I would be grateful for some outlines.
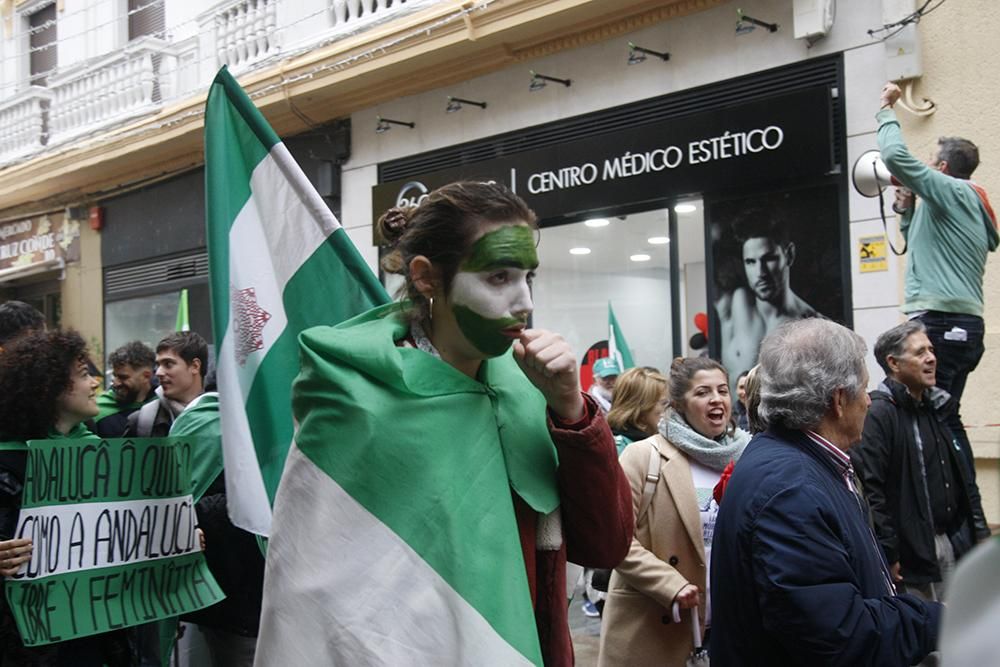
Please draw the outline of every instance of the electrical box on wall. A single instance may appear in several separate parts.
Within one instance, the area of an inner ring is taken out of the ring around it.
[[[834,22],[836,5],[834,0],[793,0],[793,13],[794,35],[795,39],[806,39],[810,44],[826,36],[832,28]]]
[[[919,78],[922,74],[922,68],[919,39],[916,24],[910,24],[905,26],[897,33],[884,41],[886,61],[886,68],[887,80],[896,81]]]
[[[922,67],[919,36],[915,22],[891,30],[889,35],[883,43],[885,51],[887,80],[898,81],[919,78],[922,74]],[[916,0],[882,0],[882,19],[884,25],[892,25],[916,13]]]

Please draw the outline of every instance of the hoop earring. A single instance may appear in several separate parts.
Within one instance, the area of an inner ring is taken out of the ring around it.
[[[433,313],[434,299],[433,297],[429,297],[429,320],[433,322]]]

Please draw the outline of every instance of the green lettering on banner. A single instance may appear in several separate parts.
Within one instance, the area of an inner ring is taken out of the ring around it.
[[[196,545],[192,466],[199,466],[198,457],[212,456],[218,441],[174,437],[99,441],[95,439],[32,441],[28,443],[24,493],[16,535],[33,538],[32,560],[4,584],[7,599],[25,646],[38,646],[172,617],[215,604],[225,598]]]
[[[201,553],[192,553],[180,557],[148,561],[63,575],[55,575],[37,580],[9,580],[6,585],[7,597],[25,646],[36,646],[99,633],[153,621],[200,609],[223,600],[224,595],[209,571]]]

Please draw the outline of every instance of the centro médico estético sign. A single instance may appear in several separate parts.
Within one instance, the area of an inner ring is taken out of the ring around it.
[[[821,87],[720,109],[661,120],[585,138],[379,184],[373,188],[373,218],[395,205],[416,205],[436,187],[459,179],[492,180],[505,183],[523,197],[542,220],[689,194],[823,175],[833,170],[830,90]]]

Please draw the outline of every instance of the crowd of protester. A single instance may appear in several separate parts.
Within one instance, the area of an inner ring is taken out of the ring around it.
[[[502,660],[490,652],[499,627],[530,662],[574,664],[565,593],[567,562],[586,566],[593,614],[601,614],[600,665],[684,665],[707,654],[715,665],[937,665],[942,602],[954,565],[989,535],[959,407],[967,376],[982,357],[982,277],[984,254],[997,246],[996,222],[982,188],[965,186],[979,155],[967,140],[943,139],[929,165],[920,164],[904,149],[892,108],[900,93],[891,83],[882,92],[879,139],[886,162],[903,184],[896,201],[915,265],[940,268],[936,284],[907,279],[907,322],[880,334],[872,352],[886,377],[869,382],[866,344],[855,332],[821,317],[789,318],[762,338],[757,366],[739,375],[735,400],[726,367],[707,357],[675,358],[666,374],[649,367],[623,369],[613,357],[595,361],[593,387],[581,392],[577,354],[558,333],[528,327],[537,259],[535,215],[516,194],[495,183],[459,182],[434,190],[416,207],[391,209],[378,224],[388,250],[382,268],[403,277],[403,299],[333,327],[318,327],[302,334],[302,371],[290,397],[298,428],[274,505],[274,523],[266,560],[256,538],[228,521],[219,420],[206,340],[194,332],[171,332],[152,349],[136,340],[108,355],[112,386],[102,394],[85,341],[74,331],[46,330],[43,315],[17,300],[0,304],[0,575],[15,575],[32,554],[31,540],[15,539],[29,440],[205,435],[194,495],[209,567],[227,598],[183,617],[30,648],[22,643],[5,597],[0,597],[0,665],[214,665],[476,663]],[[387,512],[395,522],[438,531],[427,544],[386,547],[382,532],[328,517],[348,515],[361,502],[337,493],[350,488],[381,490],[357,516]],[[949,227],[978,263],[965,276],[942,264],[938,227]],[[436,567],[419,578],[387,561],[412,556],[411,549]],[[341,469],[343,486],[321,490],[314,469],[322,463]],[[328,544],[367,557],[349,562]],[[930,202],[915,209],[914,193]]]

